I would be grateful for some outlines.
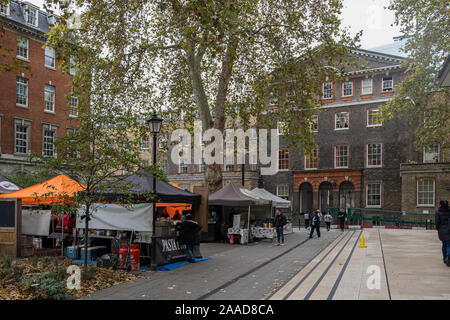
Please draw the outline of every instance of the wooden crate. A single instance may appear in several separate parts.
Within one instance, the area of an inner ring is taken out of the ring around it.
[[[16,236],[15,229],[6,228],[4,229],[0,229],[0,253],[16,257],[16,243],[15,238]]]

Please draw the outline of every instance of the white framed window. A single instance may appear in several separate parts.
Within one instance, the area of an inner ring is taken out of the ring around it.
[[[368,183],[366,186],[366,207],[381,207],[381,184],[379,183]]]
[[[372,94],[373,92],[373,79],[371,78],[369,79],[362,79],[361,84],[361,94],[363,95]]]
[[[348,145],[339,145],[335,147],[335,168],[348,168],[349,160],[349,149]]]
[[[438,162],[440,161],[439,157],[440,153],[440,146],[439,144],[435,144],[433,145],[424,147],[423,154],[423,162],[426,163]]]
[[[313,115],[312,118],[312,122],[311,129],[313,132],[317,132],[319,131],[318,126],[318,117],[320,116],[316,115]]]
[[[28,60],[29,44],[28,39],[20,36],[18,36],[17,39],[17,56],[18,58],[22,58]]]
[[[278,121],[277,124],[277,131],[278,135],[286,135],[288,131],[288,127],[286,123],[287,122]]]
[[[233,171],[234,169],[234,156],[232,155],[226,155],[225,158],[225,171]]]
[[[179,173],[187,173],[188,170],[187,165],[186,159],[182,158],[180,159],[179,160]]]
[[[141,150],[149,150],[149,137],[146,135],[141,137],[140,146],[141,144]]]
[[[70,67],[69,72],[71,75],[75,75],[76,71],[76,62],[74,58],[72,56],[70,59]]]
[[[344,130],[349,128],[349,113],[347,112],[339,112],[335,114],[335,130]]]
[[[348,97],[353,96],[353,83],[352,81],[342,82],[342,97]]]
[[[25,7],[24,18],[25,16],[25,21],[29,24],[35,27],[38,27],[38,8],[31,6],[27,4]]]
[[[367,145],[367,167],[381,167],[382,165],[382,144],[380,143],[370,143],[368,144]]]
[[[55,68],[55,51],[54,49],[47,46],[46,48],[45,46],[45,65],[46,67]]]
[[[251,154],[250,170],[256,170],[257,168],[258,163],[257,160],[257,154]]]
[[[53,127],[48,125],[44,125],[43,130],[43,147],[42,152],[44,156],[56,156],[55,144],[56,136],[56,128]]]
[[[289,150],[287,149],[280,149],[279,152],[278,165],[278,169],[281,170],[289,170]]]
[[[393,90],[393,80],[392,76],[388,76],[390,77],[383,77],[382,80],[382,92],[392,92]]]
[[[332,99],[333,97],[333,83],[331,82],[326,82],[322,84],[323,94],[322,98],[325,99]]]
[[[287,200],[289,197],[289,185],[285,184],[287,185],[277,185],[277,196],[279,197]]]
[[[70,98],[69,107],[69,116],[72,117],[77,117],[78,115],[78,103],[79,105],[78,95],[73,94]]]
[[[381,116],[380,111],[378,108],[367,109],[367,127],[375,127],[382,126],[382,121],[380,117]]]
[[[15,139],[14,150],[15,154],[19,154],[24,155],[28,154],[30,149],[30,124],[24,121],[15,121]]]
[[[51,112],[55,112],[55,87],[50,85],[45,85],[44,92],[44,111]]]
[[[23,78],[21,77],[17,77],[16,82],[16,105],[26,107],[28,107],[28,79]]]
[[[0,14],[2,15],[9,16],[10,14],[10,4],[8,3],[4,4],[0,4]]]
[[[311,154],[305,154],[304,159],[304,166],[305,170],[317,169],[318,167],[318,162],[319,160],[318,155],[319,151],[318,148],[316,148],[311,151]]]
[[[205,172],[205,166],[206,166],[204,158],[202,158],[199,162],[199,172]]]
[[[417,180],[417,206],[425,206],[434,207],[435,203],[435,183],[434,179],[421,179]]]

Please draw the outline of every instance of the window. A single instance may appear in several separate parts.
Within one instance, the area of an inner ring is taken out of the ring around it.
[[[289,197],[289,185],[278,185],[277,188],[277,196],[284,199],[288,199]]]
[[[22,106],[28,107],[28,80],[24,78],[18,77],[16,81],[16,104]]]
[[[381,184],[379,183],[369,183],[371,184],[367,184],[367,193],[366,206],[369,207],[381,207]]]
[[[53,112],[55,112],[55,87],[49,85],[45,85],[44,96],[44,111]]]
[[[149,137],[147,136],[143,136],[142,138],[141,136],[141,140],[140,142],[141,146],[141,150],[149,150]]]
[[[351,81],[346,81],[348,82],[343,82],[342,87],[342,97],[348,97],[353,95],[353,82]]]
[[[17,37],[17,57],[28,59],[28,39],[23,37],[19,37],[21,36]]]
[[[25,14],[24,14],[26,22],[31,25],[38,27],[38,10],[37,8],[26,5],[25,10]]]
[[[55,50],[47,46],[45,49],[45,66],[52,68],[55,68]]]
[[[312,123],[311,128],[313,132],[318,132],[318,115],[313,115],[312,118]]]
[[[286,149],[281,149],[279,150],[278,169],[281,170],[288,170],[289,168],[289,151]]]
[[[363,79],[361,83],[361,93],[362,95],[371,94],[373,93],[373,79]]]
[[[179,173],[187,173],[187,168],[186,159],[180,159],[179,162]]]
[[[15,126],[15,153],[20,154],[27,154],[29,150],[29,143],[30,139],[29,134],[30,126],[21,121],[20,123],[16,123]]]
[[[270,106],[276,106],[278,103],[278,99],[275,93],[274,92],[270,92],[269,103]]]
[[[233,171],[234,169],[234,159],[233,155],[227,156],[229,155],[225,156],[225,171]]]
[[[433,145],[428,147],[424,147],[423,156],[423,162],[426,163],[435,162],[439,162],[439,153],[440,148],[439,144],[435,144]]]
[[[393,81],[392,77],[383,77],[382,82],[382,92],[392,92],[393,90]]]
[[[257,154],[251,154],[250,170],[256,170],[257,168],[258,163],[257,160]]]
[[[346,145],[335,146],[335,167],[338,168],[346,168],[348,167],[349,159],[348,146]]]
[[[200,160],[199,167],[199,172],[204,172],[205,170],[205,162],[203,158]]]
[[[286,99],[288,103],[295,103],[296,99],[296,94],[295,90],[291,89],[293,90],[288,90],[286,93]]]
[[[2,14],[8,16],[10,12],[9,5],[9,3],[5,4],[0,4],[0,14]]]
[[[367,127],[375,127],[383,125],[380,117],[381,116],[380,111],[378,108],[373,108],[375,109],[369,109],[367,112]]]
[[[55,130],[50,126],[45,125],[43,131],[43,155],[46,156],[54,156],[56,155],[55,150],[55,146],[56,130]]]
[[[69,112],[69,116],[72,117],[77,117],[78,115],[78,97],[77,95],[73,95],[70,97]]]
[[[76,71],[76,63],[74,58],[72,56],[70,59],[70,67],[69,72],[71,75],[75,75]]]
[[[288,127],[286,123],[287,122],[282,122],[278,121],[277,124],[277,129],[278,135],[286,135],[288,132]]]
[[[323,84],[323,99],[332,99],[333,97],[333,95],[332,82],[327,82]]]
[[[348,129],[349,127],[349,113],[347,112],[340,112],[335,114],[335,130],[339,130]]]
[[[382,165],[382,144],[376,143],[372,144],[367,144],[367,166],[370,167],[381,167]]]
[[[317,169],[318,167],[318,148],[316,148],[311,151],[311,154],[306,154],[305,157],[305,169]]]
[[[417,182],[417,205],[420,206],[434,206],[435,202],[435,181],[432,179],[419,179]]]

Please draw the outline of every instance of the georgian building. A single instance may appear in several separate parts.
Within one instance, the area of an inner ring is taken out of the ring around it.
[[[12,0],[7,4],[0,5],[0,15],[3,31],[0,36],[2,54],[0,58],[0,64],[12,64],[14,58],[22,65],[15,71],[4,71],[0,73],[0,172],[7,175],[19,172],[26,172],[31,169],[27,160],[30,153],[35,153],[50,156],[56,156],[54,142],[57,136],[69,135],[77,126],[77,115],[78,97],[72,96],[69,102],[66,96],[70,94],[71,89],[70,85],[72,76],[75,71],[71,69],[70,74],[64,73],[58,68],[57,53],[55,49],[49,47],[43,48],[46,41],[46,35],[50,30],[50,26],[55,23],[55,17],[26,2]]]

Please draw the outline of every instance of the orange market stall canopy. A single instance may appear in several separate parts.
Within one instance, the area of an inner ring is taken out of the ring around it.
[[[84,186],[80,184],[76,181],[64,175],[59,175],[40,184],[38,184],[10,193],[0,195],[0,199],[22,199],[22,205],[48,205],[54,203],[67,203],[69,198],[75,194],[83,190]]]

